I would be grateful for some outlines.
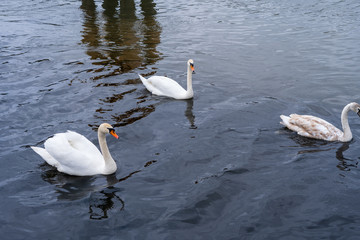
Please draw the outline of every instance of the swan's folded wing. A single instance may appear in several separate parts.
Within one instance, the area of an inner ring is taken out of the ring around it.
[[[45,148],[50,155],[59,162],[58,170],[66,173],[73,174],[68,171],[74,171],[75,175],[83,169],[88,169],[93,168],[90,166],[100,166],[104,163],[103,158],[99,150],[88,140],[83,136],[74,132],[60,133],[54,135],[54,137],[48,139],[45,143]]]
[[[81,134],[68,130],[65,134],[66,137],[70,145],[75,149],[83,153],[89,157],[102,158],[102,155],[98,148],[89,140]]]
[[[289,123],[293,126],[292,130],[296,129],[297,133],[300,135],[307,137],[312,137],[318,139],[331,140],[335,140],[344,133],[341,133],[343,132],[328,122],[320,118],[308,115],[303,115],[291,114],[290,117]]]
[[[186,90],[179,84],[175,81],[169,78],[161,76],[153,76],[148,79],[148,83],[153,90],[151,91],[153,94],[160,95],[176,97],[177,96],[181,96],[186,94]]]

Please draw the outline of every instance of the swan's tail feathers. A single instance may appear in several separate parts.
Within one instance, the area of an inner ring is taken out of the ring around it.
[[[280,123],[289,129],[298,133],[299,135],[306,136],[308,137],[309,135],[302,127],[297,125],[295,121],[294,123],[294,117],[298,116],[296,114],[292,114],[289,116],[280,115],[280,118],[283,120]]]
[[[280,117],[282,121],[282,122],[279,123],[287,127],[289,126],[289,122],[290,118],[289,116],[281,115],[280,116]]]
[[[156,88],[154,88],[151,82],[147,79],[143,77],[139,74],[137,75],[141,78],[140,79],[147,90],[154,94],[158,95],[157,92]]]
[[[146,84],[146,79],[142,76],[139,74],[137,75],[141,78],[140,79],[145,86]]]
[[[55,160],[46,150],[46,149],[38,147],[31,146],[32,149],[39,155],[50,165],[56,167],[58,166],[58,161]]]

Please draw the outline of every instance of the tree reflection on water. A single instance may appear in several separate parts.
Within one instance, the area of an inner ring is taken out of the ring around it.
[[[142,17],[138,17],[136,13],[136,7],[133,0],[120,0],[120,5],[118,0],[105,0],[102,5],[103,11],[101,16],[93,0],[82,0],[81,8],[84,13],[84,19],[82,37],[82,43],[87,45],[88,48],[87,53],[93,61],[93,65],[99,66],[99,68],[93,70],[93,72],[102,72],[111,71],[94,77],[93,80],[128,72],[139,67],[153,64],[161,58],[156,48],[160,41],[161,28],[155,17],[156,13],[155,4],[153,1],[141,1],[140,7]]]
[[[90,81],[99,82],[95,87],[105,87],[116,88],[116,92],[109,96],[101,96],[99,100],[100,107],[95,111],[96,117],[101,121],[109,121],[109,117],[115,122],[114,126],[123,126],[134,122],[145,117],[155,110],[155,105],[150,103],[146,103],[145,96],[137,96],[136,86],[142,83],[137,79],[124,79],[125,77],[110,79],[109,81],[116,79],[116,82],[103,81],[105,78],[119,75],[130,72],[135,69],[143,68],[156,62],[161,59],[161,53],[156,49],[160,41],[161,28],[155,17],[157,13],[156,8],[156,4],[152,1],[144,0],[140,2],[139,6],[141,11],[137,12],[137,6],[133,0],[103,0],[101,7],[97,6],[93,0],[82,0],[81,8],[84,14],[83,30],[82,35],[82,43],[87,46],[86,54],[90,57],[91,64],[95,67],[86,71],[91,74]],[[129,105],[123,104],[120,106],[127,109],[116,108],[114,104],[122,102],[123,98],[129,95],[135,99],[134,104]],[[95,130],[97,124],[88,124]],[[114,109],[120,110],[120,113],[114,113]]]

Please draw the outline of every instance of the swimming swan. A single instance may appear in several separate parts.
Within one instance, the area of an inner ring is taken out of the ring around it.
[[[149,92],[150,91],[153,95],[165,96],[177,99],[190,99],[193,97],[192,78],[192,73],[194,73],[194,63],[192,59],[189,59],[187,63],[187,91],[183,88],[175,81],[167,77],[161,76],[153,76],[147,79],[146,79],[140,75],[139,76],[142,82]]]
[[[106,134],[108,133],[118,139],[118,136],[115,132],[114,128],[109,123],[102,123],[98,129],[98,137],[101,153],[95,145],[82,135],[72,131],[68,131],[64,133],[58,133],[46,140],[44,144],[45,148],[35,147],[30,147],[50,165],[56,167],[58,171],[71,175],[82,176],[87,176],[101,174],[107,175],[113,173],[117,170],[117,166],[110,154],[106,141]]]
[[[341,120],[343,131],[337,128],[328,122],[320,118],[308,115],[302,115],[292,114],[289,116],[279,115],[282,120],[281,124],[303,136],[311,138],[319,139],[329,141],[334,141],[347,142],[352,139],[352,134],[349,126],[348,119],[348,112],[351,110],[357,113],[360,118],[360,104],[353,102],[345,106],[342,112],[341,116]]]

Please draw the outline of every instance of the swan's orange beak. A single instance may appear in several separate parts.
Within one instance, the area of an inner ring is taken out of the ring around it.
[[[120,137],[115,133],[115,131],[114,130],[110,130],[110,132],[109,133],[117,139]]]
[[[192,73],[195,73],[194,65],[192,64],[191,63],[190,67],[192,71]]]

